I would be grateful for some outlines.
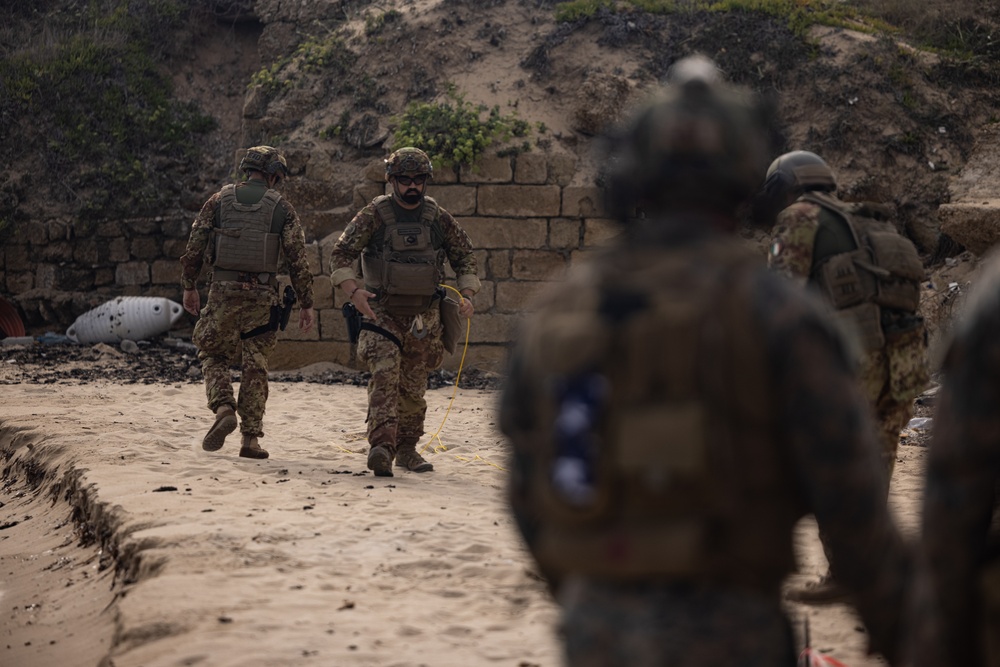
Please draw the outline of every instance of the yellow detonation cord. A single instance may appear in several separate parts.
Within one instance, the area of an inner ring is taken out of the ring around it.
[[[434,447],[434,452],[440,452],[447,451],[447,447],[443,443],[439,435],[442,430],[450,412],[453,403],[456,397],[462,370],[468,348],[469,338],[471,326],[471,318],[467,318],[465,341],[458,371],[456,377],[454,390],[444,417],[437,431],[433,434],[425,445],[419,450],[422,454],[436,439],[439,444]],[[442,284],[440,286],[451,290],[457,294],[461,304],[465,298],[457,288]]]

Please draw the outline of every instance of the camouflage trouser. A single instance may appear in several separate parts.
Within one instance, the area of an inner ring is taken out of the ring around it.
[[[421,316],[427,334],[422,338],[417,338],[410,328],[415,318],[390,316],[377,309],[377,325],[393,333],[402,343],[402,349],[383,335],[367,330],[362,330],[358,343],[358,356],[367,363],[371,376],[368,388],[368,406],[367,429],[369,444],[388,446],[393,453],[399,445],[416,444],[423,433],[426,405],[424,397],[427,387],[428,373],[441,365],[444,355],[440,314],[438,307],[433,307]]]
[[[660,667],[668,665],[672,667],[790,667],[795,665],[793,635],[775,594],[772,599],[751,592],[680,585],[617,585],[573,582],[566,584],[560,596],[566,665],[574,667]]]
[[[263,435],[262,424],[268,393],[268,358],[275,348],[277,335],[272,331],[241,341],[240,334],[268,323],[272,306],[277,304],[277,292],[268,286],[258,286],[245,290],[236,282],[216,282],[211,285],[207,303],[202,310],[193,333],[192,341],[198,348],[205,382],[209,408],[214,412],[219,406],[228,404],[237,409],[242,434],[259,437]],[[240,365],[241,373],[238,403],[234,398],[230,367],[236,363]]]

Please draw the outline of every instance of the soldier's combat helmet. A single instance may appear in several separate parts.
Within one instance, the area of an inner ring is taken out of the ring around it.
[[[786,194],[794,192],[799,193],[816,190],[832,192],[838,188],[834,173],[825,161],[813,152],[799,150],[783,154],[772,162],[767,172],[764,189],[778,191]]]
[[[429,156],[423,151],[414,147],[403,147],[390,154],[385,160],[385,176],[387,180],[396,175],[416,176],[422,174],[433,178],[433,168]]]
[[[240,163],[239,169],[245,173],[254,170],[259,171],[267,175],[278,175],[280,179],[288,176],[287,162],[277,149],[263,145],[249,148]]]
[[[702,56],[694,56],[675,63],[665,89],[636,113],[629,122],[607,136],[605,145],[609,160],[605,174],[607,205],[611,214],[626,219],[637,206],[645,210],[667,210],[678,205],[688,205],[729,213],[755,193],[765,174],[770,136],[764,106],[749,93],[725,83],[715,63]]]

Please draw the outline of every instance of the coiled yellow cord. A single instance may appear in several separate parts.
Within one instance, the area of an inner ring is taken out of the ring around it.
[[[447,447],[443,443],[439,435],[449,415],[454,401],[456,397],[462,370],[468,348],[471,326],[471,318],[466,318],[467,322],[465,340],[462,355],[456,377],[454,390],[447,409],[441,424],[437,430],[420,450],[422,454],[436,439],[439,444],[434,449],[435,452],[440,452],[447,451]],[[460,291],[451,286],[442,284],[441,287],[454,291],[459,297],[461,303],[465,298]]]

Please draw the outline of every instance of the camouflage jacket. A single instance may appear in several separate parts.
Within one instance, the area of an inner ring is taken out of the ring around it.
[[[278,205],[285,211],[285,223],[280,235],[282,250],[291,282],[301,308],[313,308],[313,276],[306,257],[304,232],[296,211],[288,201],[282,197]],[[213,228],[217,227],[221,196],[221,191],[210,197],[194,220],[185,252],[180,259],[182,270],[181,284],[183,289],[194,289],[207,259],[210,263],[214,251]],[[247,181],[237,186],[242,187],[267,188],[259,181]]]
[[[361,280],[357,267],[358,257],[366,250],[376,255],[382,251],[377,245],[378,232],[384,224],[371,203],[357,213],[345,229],[334,246],[330,262],[331,281],[335,287],[347,279]],[[475,294],[482,286],[478,277],[478,264],[469,235],[458,225],[453,216],[443,208],[439,208],[438,221],[442,238],[439,244],[456,275],[458,290],[470,289]],[[439,283],[444,281],[443,259],[439,269]]]
[[[770,392],[774,440],[756,440],[754,446],[770,449],[759,454],[741,453],[741,460],[780,460],[790,477],[759,493],[785,495],[781,504],[814,514],[838,563],[842,563],[841,583],[855,593],[856,606],[869,629],[872,649],[894,658],[899,640],[900,613],[911,570],[911,557],[884,503],[883,480],[869,409],[859,390],[841,338],[818,302],[761,267],[748,274],[746,314],[759,330],[756,335],[766,343],[765,365],[769,377],[759,378],[758,392]],[[513,445],[508,494],[513,514],[529,549],[535,550],[543,529],[537,480],[552,457],[553,439],[537,437],[551,427],[542,423],[548,392],[555,380],[527,361],[538,356],[525,342],[536,338],[521,337],[514,347],[499,410],[500,426]],[[614,307],[592,297],[578,270],[562,283],[552,286],[540,299],[534,318],[566,318],[575,308]],[[657,290],[657,281],[645,281],[643,274],[628,276],[631,254],[657,250],[648,237],[629,241],[594,260],[614,263],[638,289]],[[664,260],[679,256],[702,263],[696,243],[682,234],[655,240]],[[669,331],[649,331],[649,337],[666,349],[686,343],[670,339]],[[568,572],[543,572],[555,589]],[[739,519],[746,527],[761,524],[761,517],[744,516]],[[671,378],[663,378],[662,386],[671,386]],[[716,480],[722,488],[729,484],[726,479]],[[789,534],[795,522],[786,523]],[[636,295],[631,303],[644,302]],[[774,525],[769,517],[762,523]]]
[[[985,666],[981,645],[979,612],[982,606],[979,582],[985,563],[997,565],[1000,531],[995,520],[1000,479],[1000,263],[995,258],[984,274],[957,325],[943,367],[944,379],[936,410],[934,430],[927,463],[921,538],[922,589],[929,596],[918,611],[918,618],[932,617],[933,623],[915,633],[914,664],[923,667],[952,665]],[[996,640],[998,628],[991,628]],[[944,656],[934,653],[941,647]]]

